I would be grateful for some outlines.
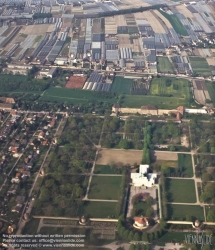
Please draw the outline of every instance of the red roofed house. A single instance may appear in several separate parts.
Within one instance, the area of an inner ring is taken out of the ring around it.
[[[44,137],[44,132],[42,130],[38,135],[39,140],[40,139],[43,139]]]
[[[142,216],[138,217],[134,217],[134,222],[133,227],[134,227],[141,230],[144,229],[149,226],[148,219],[145,217]]]

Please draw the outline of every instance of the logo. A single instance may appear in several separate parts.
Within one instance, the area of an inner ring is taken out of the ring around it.
[[[201,245],[201,249],[204,245],[212,245],[212,234],[210,235],[203,234],[203,231],[202,233],[192,234],[186,234],[185,236],[185,240],[186,244],[194,244]]]

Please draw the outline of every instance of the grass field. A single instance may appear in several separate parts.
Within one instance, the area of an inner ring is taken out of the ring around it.
[[[186,218],[186,216],[192,216],[201,221],[204,221],[204,216],[203,207],[196,205],[179,205],[169,204],[167,205],[169,220],[185,220]]]
[[[178,166],[178,162],[177,161],[173,161],[169,160],[169,161],[162,160],[158,160],[151,164],[153,166],[159,165],[157,166],[165,166],[175,168],[179,167]]]
[[[99,93],[95,91],[90,91],[79,89],[72,89],[62,88],[52,87],[47,90],[46,90],[44,94],[40,99],[40,100],[58,102],[65,102],[78,104],[82,104],[89,103],[90,100],[97,101],[99,100],[105,102],[113,103],[117,101],[117,100],[113,98],[109,98],[99,97]]]
[[[120,174],[122,172],[121,169],[117,169],[116,166],[114,169],[112,168],[108,165],[95,165],[94,174]]]
[[[193,180],[173,179],[168,178],[167,177],[166,182],[168,193],[168,202],[188,203],[195,203],[196,201],[196,197],[194,181]]]
[[[179,19],[175,14],[171,15],[167,14],[167,13],[160,10],[159,10],[162,15],[169,20],[169,21],[174,29],[177,33],[182,35],[183,36],[187,36],[189,35],[187,31]]]
[[[79,216],[83,215],[83,214],[87,216],[88,215],[92,218],[108,218],[109,216],[113,217],[117,217],[119,215],[117,214],[116,213],[116,209],[117,203],[115,202],[104,202],[84,201],[80,207],[79,206],[78,212]]]
[[[154,77],[152,80],[150,88],[150,94],[153,95],[159,95],[161,96],[166,95],[170,95],[173,97],[188,99],[190,99],[190,84],[188,80],[184,79],[177,79],[173,78],[161,77],[160,78]]]
[[[178,167],[182,169],[183,174],[187,175],[189,177],[193,177],[193,171],[192,162],[191,155],[187,154],[178,154]]]
[[[172,64],[170,62],[168,58],[169,57],[160,56],[158,57],[157,58],[157,66],[158,72],[163,73],[174,73],[174,69]]]
[[[124,94],[130,94],[130,90],[133,82],[133,79],[126,78],[118,76],[117,75],[114,79],[114,80],[111,87],[111,92],[115,93]]]
[[[140,108],[143,105],[150,105],[155,106],[162,109],[173,109],[178,107],[179,106],[191,107],[190,106],[190,101],[183,98],[167,97],[160,96],[142,95],[126,95],[123,101],[122,107],[136,108]]]
[[[93,176],[90,186],[90,188],[88,198],[91,199],[97,199],[114,200],[118,200],[119,198],[120,192],[119,194],[119,189],[121,181],[121,176]]]
[[[206,86],[208,90],[211,100],[215,106],[215,83],[211,82],[206,82]]]
[[[174,242],[183,243],[185,239],[185,235],[187,235],[187,232],[166,232],[165,234],[161,236],[158,240],[158,242],[168,243],[173,241]],[[194,233],[188,233],[191,234],[196,234]]]
[[[212,74],[212,73],[207,62],[205,58],[199,57],[189,57],[189,58],[193,71],[200,75],[205,76],[211,76]]]

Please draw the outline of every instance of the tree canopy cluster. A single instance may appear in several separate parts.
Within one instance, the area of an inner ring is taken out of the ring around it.
[[[43,91],[49,87],[50,85],[50,80],[36,79],[30,79],[26,76],[16,75],[0,75],[0,88],[2,92],[5,91]]]
[[[204,186],[202,194],[200,196],[200,200],[206,203],[211,203],[215,204],[215,182],[209,182]]]
[[[151,143],[151,132],[152,126],[147,123],[149,122],[145,121],[144,138],[144,144],[143,151],[142,164],[149,164],[151,163],[150,150],[153,149],[153,145]]]
[[[195,118],[190,121],[191,141],[194,148],[198,148],[198,151],[201,152],[206,152],[215,153],[215,121],[213,120],[207,123],[206,123]]]
[[[81,199],[85,193],[88,181],[85,176],[73,176],[60,173],[59,174],[55,174],[46,177],[42,186],[40,189],[40,193],[39,198],[35,201],[34,206],[34,211],[36,214],[48,216],[77,216],[77,208],[81,205],[82,201]]]
[[[164,124],[158,123],[152,125],[152,132],[153,130],[152,140],[153,144],[167,144],[171,143],[178,144],[180,143],[180,139],[181,131],[179,127],[174,123],[172,121],[168,121],[168,122]]]

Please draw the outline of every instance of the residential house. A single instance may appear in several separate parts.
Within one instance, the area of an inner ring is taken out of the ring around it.
[[[38,139],[44,139],[44,132],[42,130],[38,135]]]
[[[12,212],[20,213],[22,208],[22,204],[19,204],[19,202],[16,206],[11,209],[11,213]]]
[[[30,171],[28,170],[24,170],[22,174],[22,178],[26,177],[30,177]]]
[[[7,196],[8,195],[12,194],[15,195],[18,187],[18,185],[14,184],[12,185],[11,186],[7,192]]]
[[[52,119],[50,123],[49,122],[48,127],[53,128],[55,124],[55,119]]]
[[[20,181],[21,180],[17,177],[11,179],[11,183],[19,183]]]
[[[26,198],[25,196],[21,195],[20,195],[16,197],[16,202],[19,204],[23,204]]]

